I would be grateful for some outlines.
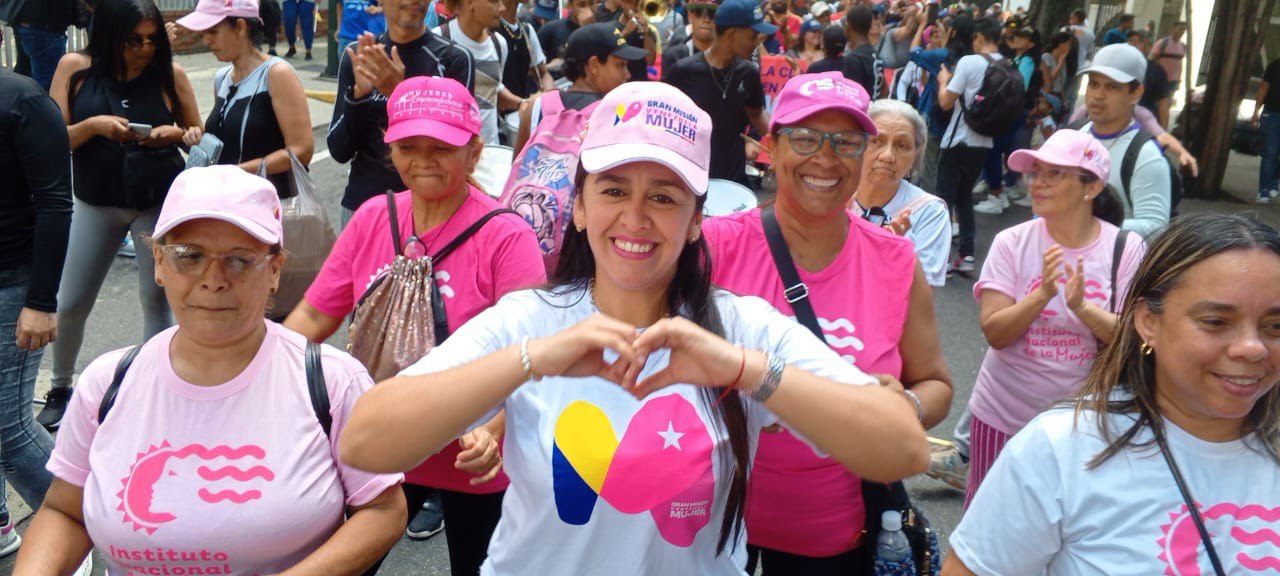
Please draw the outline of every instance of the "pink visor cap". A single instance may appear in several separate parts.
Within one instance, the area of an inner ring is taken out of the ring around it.
[[[481,133],[481,119],[478,105],[469,91],[461,84],[453,79],[441,77],[415,76],[402,81],[395,89],[387,103],[388,128],[383,141],[388,143],[415,136],[428,136],[452,146],[462,146]]]
[[[234,17],[258,19],[260,17],[258,0],[199,0],[196,6],[195,11],[177,20],[177,24],[187,29],[195,31],[202,31],[210,29],[229,17]]]
[[[580,158],[583,168],[589,173],[597,173],[635,162],[656,162],[674,171],[696,195],[703,196],[707,191],[712,127],[711,117],[678,89],[663,82],[627,82],[609,92],[591,113],[581,148]]]
[[[1088,133],[1069,129],[1059,129],[1043,143],[1038,150],[1018,150],[1009,156],[1008,165],[1011,170],[1023,173],[1034,171],[1035,161],[1054,166],[1080,168],[1096,176],[1105,183],[1109,179],[1111,161],[1109,150]]]
[[[235,165],[215,165],[182,171],[173,182],[162,206],[153,234],[154,238],[161,238],[183,223],[200,219],[216,219],[233,224],[267,245],[283,245],[281,208],[275,187],[271,182],[246,172]]]
[[[797,123],[819,112],[833,110],[849,114],[855,119],[865,133],[872,135],[878,134],[877,128],[867,112],[871,100],[867,92],[861,85],[846,78],[839,72],[825,72],[814,74],[803,74],[790,78],[776,97],[774,111],[769,128],[772,133],[781,127]]]

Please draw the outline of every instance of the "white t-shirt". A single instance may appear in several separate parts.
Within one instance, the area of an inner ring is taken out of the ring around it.
[[[1109,150],[1111,161],[1111,169],[1108,182],[1120,197],[1125,209],[1125,219],[1121,228],[1139,233],[1144,237],[1150,237],[1169,223],[1171,196],[1171,182],[1169,170],[1164,153],[1154,139],[1143,146],[1138,156],[1131,182],[1131,189],[1127,195],[1123,186],[1121,170],[1124,155],[1133,139],[1137,135],[1139,126],[1136,120],[1129,128],[1110,138],[1103,138],[1092,131],[1093,122],[1088,123],[1081,129],[1088,131]]]
[[[498,110],[498,94],[505,89],[502,83],[502,75],[509,52],[506,39],[499,34],[490,32],[491,40],[476,42],[463,33],[456,18],[448,23],[451,40],[471,54],[475,68],[474,87],[473,93],[480,108],[482,124],[481,138],[486,145],[499,145]],[[437,34],[441,34],[439,26],[432,31]],[[495,40],[500,49],[501,55],[495,48]]]
[[[657,391],[642,402],[603,378],[546,377],[526,384],[474,424],[479,425],[502,408],[507,411],[504,466],[511,481],[481,574],[488,576],[512,574],[569,575],[744,574],[746,537],[744,533],[718,557],[716,551],[729,483],[726,465],[732,459],[727,437],[700,387],[679,384]],[[506,295],[493,307],[474,318],[402,374],[413,375],[450,369],[519,343],[522,337],[547,337],[586,320],[598,310],[584,290],[561,294],[527,289]],[[849,384],[870,384],[875,381],[841,359],[808,331],[758,298],[737,296],[721,291],[715,297],[729,342],[771,352],[796,367]],[[759,430],[778,421],[761,403],[744,401],[753,458]],[[668,366],[666,350],[652,354],[640,379]]]
[[[988,64],[986,59],[976,53],[962,57],[957,63],[952,77],[945,89],[964,99],[963,106],[970,106],[981,87]],[[993,148],[993,138],[971,131],[961,112],[962,102],[957,98],[952,117],[941,141],[941,148],[946,149],[962,144],[975,148]],[[994,60],[1000,60],[1004,58],[999,52],[988,54]]]
[[[343,523],[345,507],[364,505],[401,481],[401,474],[371,474],[340,463],[337,445],[357,399],[374,384],[358,360],[329,346],[323,346],[322,363],[330,403],[331,431],[326,438],[311,403],[304,365],[305,337],[268,320],[265,339],[250,364],[232,380],[218,386],[199,386],[180,379],[171,365],[169,350],[178,326],[160,333],[143,345],[125,376],[108,417],[99,425],[98,410],[124,349],[98,357],[84,370],[71,400],[47,468],[59,479],[82,488],[85,526],[92,541],[106,559],[110,574],[274,574],[288,569],[324,544]]]
[[[951,245],[951,221],[945,201],[925,191],[903,178],[894,197],[882,207],[888,219],[892,220],[907,208],[911,209],[910,221],[911,225],[904,237],[912,241],[916,255],[926,275],[927,282],[932,286],[944,286]],[[855,201],[854,212],[862,216],[867,210]]]
[[[1092,471],[1085,465],[1107,446],[1098,433],[1096,413],[1084,412],[1077,423],[1073,409],[1055,409],[1036,418],[1007,444],[950,539],[953,550],[971,571],[980,575],[1084,575],[1133,576],[1213,574],[1213,569],[1171,473],[1158,449],[1126,449]],[[1243,441],[1212,443],[1193,436],[1166,420],[1165,427],[1170,449],[1200,510],[1227,575],[1273,574],[1280,547],[1277,525],[1280,520],[1280,465],[1259,451],[1255,436]],[[1112,436],[1127,430],[1132,421],[1130,416],[1112,415]],[[1134,441],[1140,443],[1152,438],[1146,429]]]

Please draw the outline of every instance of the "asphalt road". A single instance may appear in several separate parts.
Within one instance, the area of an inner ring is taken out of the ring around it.
[[[956,276],[934,294],[941,341],[952,372],[955,391],[951,416],[931,431],[934,436],[949,438],[962,403],[967,401],[986,346],[978,327],[978,307],[972,295],[973,279]],[[132,259],[117,258],[105,282],[89,321],[77,369],[81,369],[100,354],[141,339],[141,318],[139,313],[136,265]],[[382,573],[397,575],[443,575],[449,573],[445,538],[438,536],[427,541],[417,542],[404,539],[398,544],[385,564]],[[959,521],[963,494],[929,478],[921,477],[908,480],[907,484],[916,502],[943,535],[949,533]],[[331,218],[338,218],[342,188],[347,180],[347,168],[328,158],[323,130],[316,130],[317,155],[312,167],[312,174]],[[995,232],[1031,217],[1028,209],[1015,207],[998,216],[977,215],[978,228],[977,253],[985,256]],[[1228,202],[1207,203],[1187,199],[1181,206],[1182,213],[1249,210],[1254,207]],[[42,376],[37,386],[37,398],[48,388],[49,357],[46,353]],[[1261,209],[1261,215],[1273,225],[1280,224],[1276,207]],[[11,573],[14,561],[12,556],[0,560],[0,573]],[[329,342],[340,347],[345,345],[346,335],[344,327]],[[102,574],[102,563],[98,562],[94,574]],[[18,527],[25,532],[29,519]],[[11,502],[12,508],[21,509],[17,502]]]

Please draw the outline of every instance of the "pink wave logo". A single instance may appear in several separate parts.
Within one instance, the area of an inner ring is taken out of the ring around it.
[[[1232,560],[1240,566],[1254,572],[1280,571],[1280,534],[1276,530],[1280,520],[1280,508],[1268,508],[1257,505],[1242,506],[1231,503],[1220,503],[1205,509],[1204,505],[1198,505],[1214,545],[1225,565],[1230,565]],[[1163,536],[1157,543],[1161,549],[1159,557],[1166,565],[1165,576],[1203,576],[1207,572],[1200,566],[1203,546],[1198,531],[1186,505],[1182,505],[1178,512],[1169,514],[1170,522],[1162,527]],[[1208,567],[1207,553],[1203,564]]]
[[[139,454],[128,475],[122,481],[122,490],[117,493],[120,503],[117,509],[124,513],[124,522],[133,524],[135,530],[154,534],[159,526],[177,519],[174,514],[152,509],[156,486],[162,479],[178,474],[167,467],[171,462],[194,457],[205,462],[221,458],[229,460],[255,459],[260,461],[266,457],[265,450],[259,446],[249,445],[239,447],[219,446],[208,448],[200,444],[192,444],[175,450],[167,441]],[[229,465],[216,468],[201,465],[197,470],[197,477],[208,482],[220,482],[228,479],[244,483],[260,480],[269,482],[274,479],[274,472],[261,464],[245,468]],[[254,489],[239,491],[228,489],[214,490],[202,486],[196,494],[201,501],[211,504],[226,502],[238,505],[262,498],[262,491]]]

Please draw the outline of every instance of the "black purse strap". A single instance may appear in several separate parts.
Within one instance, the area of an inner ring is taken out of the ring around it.
[[[403,247],[399,229],[397,207],[395,197],[395,193],[388,189],[385,194],[388,204],[390,222],[395,251],[397,256],[403,256]]]
[[[1116,313],[1118,302],[1121,296],[1117,291],[1118,270],[1125,250],[1127,239],[1130,233],[1125,230],[1119,230],[1117,235],[1114,246],[1113,256],[1110,279],[1111,295],[1109,306],[1109,310],[1112,314]]]
[[[496,216],[507,213],[520,215],[512,209],[498,209],[484,215],[443,247],[434,255],[430,257],[430,265],[432,272],[430,283],[431,293],[430,297],[433,311],[433,333],[435,345],[443,343],[450,334],[446,312],[442,295],[440,294],[434,278],[434,268],[467,240],[476,234],[490,221]]]
[[[808,288],[801,280],[773,209],[767,208],[761,211],[762,226],[776,267],[784,287],[784,297],[792,307],[798,321],[822,341],[826,342],[809,297]]]
[[[1214,570],[1216,576],[1225,576],[1226,573],[1197,506],[1173,457],[1162,430],[1153,424],[1152,427],[1158,447],[1172,475],[1201,539]]]

